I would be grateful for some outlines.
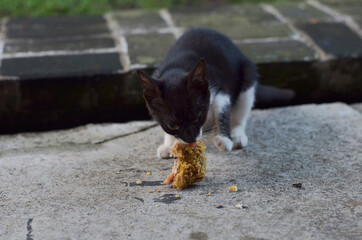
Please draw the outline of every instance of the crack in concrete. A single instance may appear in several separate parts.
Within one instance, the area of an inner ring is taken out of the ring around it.
[[[152,124],[152,125],[142,128],[136,131],[125,134],[119,135],[120,136],[115,136],[111,138],[102,140],[94,143],[96,145],[98,145],[111,141],[121,138],[122,138],[139,133],[146,131],[150,129],[158,126],[158,124]]]
[[[93,149],[95,144],[96,145],[100,145],[107,142],[126,137],[132,135],[137,134],[158,126],[158,124],[152,124],[152,125],[124,134],[116,136],[106,139],[100,140],[96,142],[80,142],[80,143],[68,141],[69,142],[63,142],[58,145],[33,146],[32,146],[2,150],[0,153],[0,167],[1,165],[2,160],[1,158],[3,157],[15,155],[20,155],[26,153],[30,151],[35,152],[42,152],[45,150],[58,150],[62,149],[67,150],[72,150],[80,151],[82,146],[85,150]]]
[[[33,240],[32,230],[33,231],[31,224],[33,220],[31,217],[29,220],[28,218],[27,225],[27,231],[26,240]]]
[[[36,153],[44,153],[45,150],[48,150],[49,152],[63,150],[61,151],[71,150],[79,152],[82,150],[83,151],[87,151],[93,149],[94,149],[94,144],[90,143],[82,143],[66,142],[68,143],[63,143],[59,145],[52,145],[36,147],[33,146],[27,147],[10,149],[3,151],[0,152],[0,164],[3,160],[2,158],[12,156],[17,156],[25,154],[28,154],[29,152]],[[79,148],[82,147],[84,148]]]

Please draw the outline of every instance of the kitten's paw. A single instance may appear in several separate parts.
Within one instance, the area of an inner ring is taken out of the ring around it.
[[[167,159],[171,158],[170,155],[171,151],[171,147],[163,144],[159,146],[157,150],[157,154],[158,158]]]
[[[248,143],[248,138],[245,133],[246,132],[236,132],[238,133],[233,133],[232,135],[233,143],[234,141],[233,148],[236,149],[240,149],[246,147]]]
[[[231,151],[233,146],[233,143],[230,138],[221,135],[217,135],[216,137],[215,135],[214,142],[215,146],[221,151]]]

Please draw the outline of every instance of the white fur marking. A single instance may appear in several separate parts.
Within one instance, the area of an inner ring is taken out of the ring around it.
[[[157,156],[160,158],[170,158],[170,152],[173,145],[175,141],[175,137],[166,133],[165,132],[164,139],[164,143],[158,147],[157,152]]]
[[[226,94],[220,93],[216,95],[214,100],[213,101],[212,105],[214,110],[217,112],[215,113],[219,113],[226,107],[224,106],[230,105],[230,97]]]
[[[202,136],[203,131],[201,127],[200,132],[196,139],[196,142],[200,140]]]
[[[233,147],[233,142],[227,137],[220,135],[216,135],[214,139],[214,143],[217,148],[221,151],[231,151]]]
[[[246,91],[240,94],[238,99],[235,105],[232,109],[231,118],[231,136],[234,142],[234,148],[244,147],[247,146],[248,139],[245,133],[246,124],[255,100],[255,85]]]

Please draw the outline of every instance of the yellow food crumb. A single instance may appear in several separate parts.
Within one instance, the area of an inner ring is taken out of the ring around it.
[[[233,186],[229,186],[229,190],[231,190],[233,192],[237,192],[238,190],[236,185],[231,185]]]
[[[142,183],[142,181],[138,180],[140,181],[136,181],[136,184],[141,185]]]
[[[159,188],[158,190],[157,188],[156,192],[160,192]]]
[[[211,196],[213,194],[209,193],[208,192],[207,196]]]
[[[151,172],[147,172],[146,175],[151,175]]]
[[[175,197],[175,198],[179,198],[180,196],[176,194]]]
[[[241,204],[237,204],[236,206],[235,204],[235,208],[240,209],[242,208],[242,205]]]
[[[204,178],[206,171],[206,160],[205,150],[206,146],[199,140],[194,147],[190,144],[183,144],[177,141],[172,148],[171,155],[172,156],[176,157],[172,171],[172,172],[165,180],[162,184],[164,185],[172,183],[172,187],[176,187],[179,191],[191,185],[195,182],[200,181]]]

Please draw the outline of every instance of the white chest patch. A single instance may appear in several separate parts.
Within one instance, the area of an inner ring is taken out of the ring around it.
[[[216,113],[220,113],[225,107],[226,106],[230,105],[230,96],[229,96],[226,94],[220,93],[216,95],[211,105],[213,109]]]

